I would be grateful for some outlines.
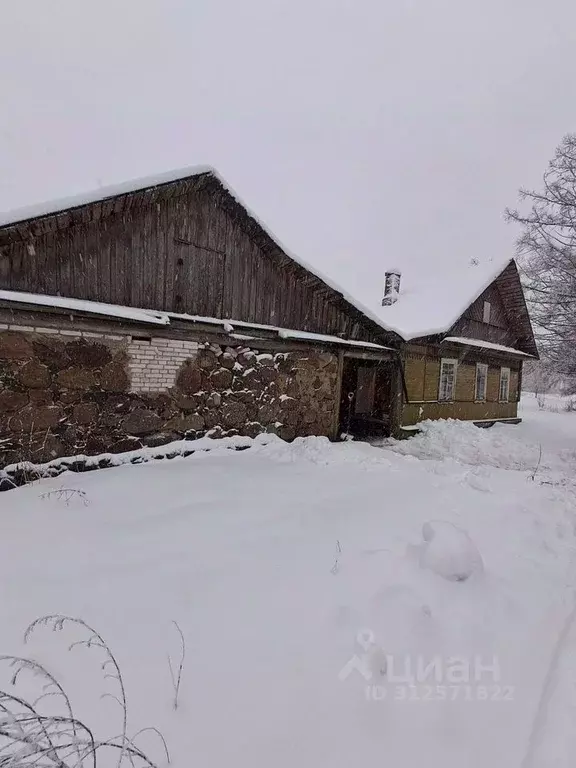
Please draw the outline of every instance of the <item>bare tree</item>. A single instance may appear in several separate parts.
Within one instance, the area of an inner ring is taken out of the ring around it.
[[[553,392],[560,392],[562,388],[562,379],[553,366],[547,361],[544,360],[540,361],[528,361],[524,363],[523,370],[523,389],[530,392],[533,392],[535,397]]]
[[[542,350],[559,372],[569,375],[576,374],[576,133],[564,137],[544,174],[542,191],[520,189],[520,200],[530,205],[523,210],[506,210],[507,218],[522,225],[523,231],[518,244],[521,264],[524,270],[527,293],[538,338]]]

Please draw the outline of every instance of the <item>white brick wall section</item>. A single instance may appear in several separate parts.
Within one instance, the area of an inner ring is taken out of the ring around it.
[[[134,339],[128,347],[129,359],[129,368],[131,380],[131,391],[151,393],[167,391],[175,385],[177,374],[185,361],[196,356],[200,345],[196,342],[157,338],[153,338],[149,341]]]
[[[165,392],[174,386],[177,374],[185,361],[196,356],[200,345],[196,342],[159,338],[153,338],[149,341],[145,340],[132,339],[128,345],[131,391],[152,393]],[[85,337],[89,339],[117,342],[128,341],[131,337],[111,334],[102,334],[72,329],[61,329],[10,324],[0,326],[0,330],[53,334],[71,337]]]
[[[121,342],[131,339],[129,335],[117,335],[83,331],[75,329],[66,329],[52,328],[40,326],[31,326],[16,324],[0,324],[0,331],[7,330],[16,332],[60,335],[79,338],[84,337],[88,339],[104,339],[108,341]]]

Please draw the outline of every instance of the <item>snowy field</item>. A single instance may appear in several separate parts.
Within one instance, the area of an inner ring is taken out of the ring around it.
[[[289,445],[277,440],[237,452],[219,449],[185,458],[48,479],[0,495],[3,527],[0,542],[0,581],[2,592],[1,653],[27,653],[47,665],[68,688],[80,716],[103,738],[119,733],[118,703],[100,694],[114,690],[114,680],[101,680],[99,649],[66,648],[79,634],[70,626],[55,634],[41,627],[23,647],[22,630],[39,615],[56,612],[84,618],[107,639],[123,671],[127,690],[129,734],[151,725],[164,732],[174,766],[212,768],[344,768],[373,765],[469,768],[572,765],[576,751],[576,721],[570,653],[563,653],[557,669],[549,669],[560,633],[573,606],[576,581],[575,515],[576,413],[539,410],[535,397],[525,396],[522,424],[482,430],[462,424],[440,424],[409,440],[380,447],[310,438]],[[177,661],[179,642],[173,619],[181,626],[187,647],[177,711],[173,709],[168,653]],[[146,732],[137,741],[161,767],[167,763],[154,733]],[[439,536],[425,547],[422,528],[429,521],[446,521],[469,533],[470,542],[455,529],[425,526],[426,537]],[[466,580],[452,580],[453,570],[472,565],[475,572]],[[21,678],[28,696],[40,681]],[[549,685],[538,717],[539,698],[547,678]],[[84,492],[62,498],[61,487]],[[534,757],[523,763],[530,742]]]

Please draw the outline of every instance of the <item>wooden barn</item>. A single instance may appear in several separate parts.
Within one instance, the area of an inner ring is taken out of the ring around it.
[[[95,192],[86,196],[0,216],[0,466],[24,459],[42,461],[66,455],[118,452],[181,438],[274,432],[286,439],[313,434],[337,439],[343,432],[361,436],[395,434],[425,418],[463,418],[483,422],[516,419],[523,359],[538,356],[515,262],[488,271],[468,270],[468,282],[450,293],[450,301],[432,297],[428,320],[422,315],[423,300],[404,293],[403,276],[393,269],[387,273],[384,296],[378,306],[367,310],[285,250],[211,169],[190,169]]]

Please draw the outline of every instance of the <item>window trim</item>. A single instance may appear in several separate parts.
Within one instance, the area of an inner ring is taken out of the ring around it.
[[[445,403],[449,403],[454,402],[455,398],[458,366],[459,360],[456,358],[441,358],[440,365],[438,391],[438,402]],[[449,398],[441,398],[442,386],[442,378],[444,366],[446,364],[454,366],[454,377],[451,395]]]
[[[499,403],[510,403],[510,391],[511,371],[510,367],[503,366],[500,368],[499,391]],[[503,376],[504,372],[507,372],[505,399],[502,395],[502,390]]]
[[[491,302],[486,300],[485,300],[483,304],[483,323],[488,324],[490,324],[491,314]]]
[[[477,362],[476,365],[475,388],[475,392],[474,396],[475,402],[481,402],[483,403],[487,401],[487,393],[488,375],[489,365],[486,363]],[[480,369],[484,369],[484,390],[483,397],[479,397],[478,388],[478,374]]]

